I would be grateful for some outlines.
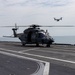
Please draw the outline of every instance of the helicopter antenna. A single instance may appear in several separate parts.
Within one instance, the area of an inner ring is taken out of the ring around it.
[[[15,22],[15,29],[19,29],[19,28]]]
[[[17,28],[17,24],[15,22],[15,28]]]

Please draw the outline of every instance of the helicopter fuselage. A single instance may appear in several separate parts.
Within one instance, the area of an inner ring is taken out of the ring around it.
[[[19,38],[21,41],[22,45],[29,44],[37,44],[35,45],[39,46],[39,44],[47,44],[47,46],[49,46],[53,43],[51,42],[54,42],[53,38],[51,36],[50,37],[48,33],[43,30],[42,30],[39,28],[29,28],[25,30],[24,30],[23,34],[20,35]]]

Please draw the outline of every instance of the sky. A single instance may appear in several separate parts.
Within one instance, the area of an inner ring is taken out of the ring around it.
[[[17,25],[23,25],[28,26],[26,25],[36,24],[44,26],[45,24],[45,26],[48,25],[48,26],[51,25],[49,26],[53,25],[51,26],[56,25],[71,25],[75,26],[75,0],[0,0],[0,26],[10,26],[14,26],[15,23],[17,23]],[[42,28],[46,30],[47,29],[49,32],[51,36],[75,36],[75,27],[57,27],[47,28],[48,27],[44,28]],[[7,35],[12,35],[12,31],[11,29],[13,28],[2,28],[0,27],[0,36]],[[54,21],[54,17],[57,18],[63,17],[62,18],[62,20],[58,22]],[[19,28],[18,32],[24,32],[22,31],[26,28]]]

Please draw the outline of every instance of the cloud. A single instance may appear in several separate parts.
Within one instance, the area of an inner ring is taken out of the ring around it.
[[[38,0],[37,1],[37,3],[41,5],[50,6],[60,6],[67,5],[69,2],[69,0],[65,1],[67,0],[43,0],[45,1],[41,0],[40,1]]]
[[[71,0],[0,0],[0,4],[4,4],[6,6],[14,6],[18,5],[23,6],[62,6],[67,5],[71,3]]]

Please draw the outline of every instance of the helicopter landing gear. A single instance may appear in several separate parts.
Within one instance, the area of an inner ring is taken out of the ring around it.
[[[39,43],[36,43],[36,47],[39,47]]]
[[[46,47],[50,47],[50,44],[47,44]]]
[[[22,43],[22,46],[25,46],[25,43]]]
[[[50,46],[52,43],[53,42],[49,41],[46,46],[46,47],[50,47]]]

